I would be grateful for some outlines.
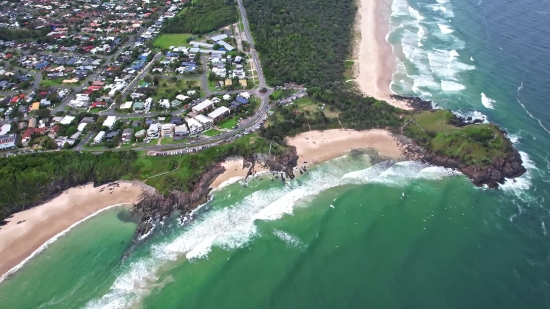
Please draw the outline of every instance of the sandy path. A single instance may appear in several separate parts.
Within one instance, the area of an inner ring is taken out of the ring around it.
[[[51,238],[67,229],[73,224],[108,206],[123,203],[137,204],[142,188],[130,183],[119,183],[119,187],[105,185],[100,187],[94,188],[92,184],[69,189],[54,199],[42,205],[14,214],[12,218],[8,219],[9,223],[0,227],[0,275],[4,274],[24,260]],[[20,220],[25,222],[17,224]]]
[[[395,138],[388,131],[376,129],[365,131],[360,131],[337,129],[322,131],[312,131],[299,134],[295,137],[287,138],[287,143],[296,147],[299,158],[299,165],[303,165],[318,164],[344,155],[352,149],[363,148],[367,147],[372,148],[384,156],[397,159],[402,158],[403,154]]]
[[[389,11],[391,11],[392,0],[360,0],[360,6],[358,10],[358,22],[357,27],[361,34],[358,51],[358,73],[356,77],[356,81],[362,92],[377,99],[385,101],[394,106],[409,110],[413,109],[404,102],[390,98],[391,92],[390,87],[392,76],[396,66],[396,60],[390,44],[386,41],[386,37],[389,31]]]

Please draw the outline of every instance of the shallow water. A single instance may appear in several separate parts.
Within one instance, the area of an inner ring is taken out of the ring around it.
[[[550,112],[546,109],[550,79],[549,40],[545,32],[550,26],[548,1],[468,1],[446,0],[416,2],[396,0],[392,8],[392,33],[388,36],[400,61],[392,87],[396,93],[421,95],[465,115],[484,115],[508,130],[529,172],[495,190],[474,187],[466,178],[451,171],[412,162],[386,162],[373,165],[367,155],[349,156],[333,160],[286,184],[266,178],[253,180],[245,187],[241,181],[216,191],[212,201],[199,210],[195,221],[183,227],[175,220],[159,226],[123,259],[136,225],[118,221],[115,210],[101,214],[81,225],[30,262],[12,279],[0,284],[0,308],[357,308],[547,308],[549,303],[550,245],[547,234],[549,224],[548,189]]]

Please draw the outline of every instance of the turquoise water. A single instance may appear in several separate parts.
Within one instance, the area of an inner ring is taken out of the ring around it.
[[[550,113],[547,109],[550,79],[549,41],[545,32],[550,26],[550,5],[548,1],[470,1],[446,0],[417,2],[396,0],[392,8],[392,32],[389,36],[400,62],[392,88],[397,93],[421,95],[462,114],[484,116],[506,128],[520,152],[529,172],[514,181],[508,181],[498,191],[474,187],[466,178],[451,171],[414,162],[386,162],[375,164],[365,155],[352,155],[327,162],[285,185],[269,178],[253,180],[247,185],[236,183],[214,192],[213,199],[197,212],[195,221],[182,227],[176,220],[157,225],[153,233],[135,246],[130,244],[135,225],[117,220],[117,210],[109,210],[80,225],[32,260],[12,279],[0,284],[0,308],[394,308],[547,308],[550,301],[550,244],[546,229],[550,222],[548,182]]]

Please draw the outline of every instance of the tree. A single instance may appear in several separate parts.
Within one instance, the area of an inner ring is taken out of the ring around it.
[[[158,86],[159,84],[159,77],[155,75],[154,77],[153,84],[154,86]]]
[[[146,77],[145,75],[144,81],[148,83],[151,83],[152,81],[151,77],[148,75]]]

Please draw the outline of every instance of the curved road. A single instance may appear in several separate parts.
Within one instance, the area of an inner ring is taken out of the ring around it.
[[[266,114],[269,107],[269,96],[273,91],[273,89],[267,87],[264,75],[261,67],[259,58],[255,50],[245,10],[241,0],[238,0],[238,5],[244,27],[245,35],[250,44],[250,55],[258,74],[259,84],[258,88],[253,91],[261,100],[260,106],[253,116],[245,120],[242,125],[235,129],[214,137],[203,138],[184,144],[180,146],[176,144],[158,145],[154,145],[132,148],[134,150],[157,150],[170,149],[170,152],[176,152],[187,148],[201,146],[210,146],[239,134],[256,125],[261,122],[262,118]],[[264,94],[259,91],[263,88],[268,89]],[[93,152],[103,152],[109,150],[101,150]]]

